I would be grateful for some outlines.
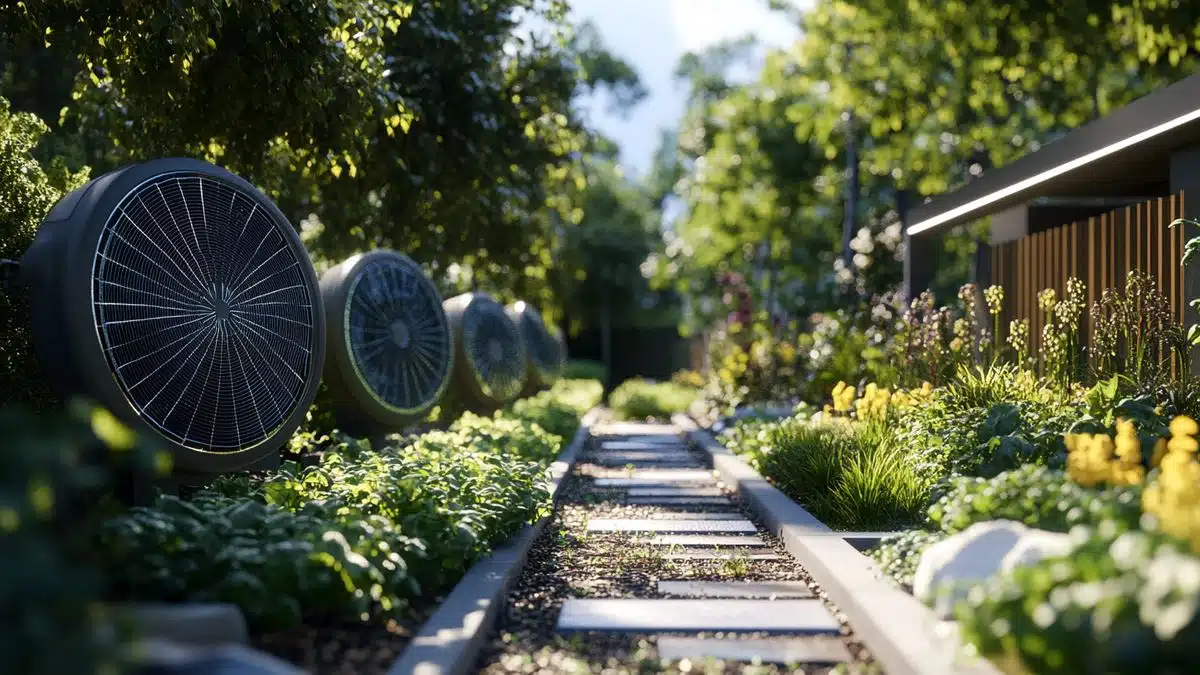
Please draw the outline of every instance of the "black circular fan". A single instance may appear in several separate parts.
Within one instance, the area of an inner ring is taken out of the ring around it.
[[[396,430],[425,414],[440,399],[449,382],[453,361],[453,343],[439,291],[416,263],[404,255],[389,250],[377,250],[346,260],[322,275],[321,288],[328,316],[328,340],[330,353],[326,363],[325,383],[332,395],[339,427],[351,434],[367,435]]]
[[[164,159],[128,166],[100,177],[69,194],[52,209],[22,261],[22,281],[29,288],[35,346],[53,384],[63,396],[87,395],[136,428],[157,434],[174,453],[177,467],[185,473],[211,473],[247,467],[275,452],[296,430],[316,393],[324,357],[324,314],[312,265],[293,227],[271,201],[245,180],[208,163],[187,159]]]
[[[518,327],[508,316],[503,306],[487,294],[471,292],[450,298],[444,304],[456,345],[454,372],[457,396],[467,408],[479,412],[487,412],[495,409],[519,396],[525,384],[527,367],[525,349]]]
[[[544,322],[539,312],[531,304],[519,300],[506,308],[508,315],[518,327],[526,348],[527,360],[527,377],[524,395],[529,395],[541,388],[549,387],[559,378],[564,365],[564,353],[560,342]]]

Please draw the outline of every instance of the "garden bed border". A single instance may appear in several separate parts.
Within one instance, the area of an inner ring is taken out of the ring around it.
[[[708,454],[722,481],[741,497],[827,594],[829,600],[846,616],[857,636],[890,675],[999,675],[999,671],[988,661],[965,654],[951,624],[942,621],[918,600],[883,578],[873,560],[866,556],[823,523],[771,484],[687,415],[675,414],[671,421],[684,430],[690,441]]]
[[[512,582],[516,580],[529,551],[552,516],[548,515],[532,525],[527,525],[502,546],[472,566],[453,588],[388,671],[388,675],[460,675],[472,671]],[[562,496],[559,488],[590,436],[590,428],[595,422],[600,410],[597,406],[582,416],[579,429],[549,468],[552,479],[552,508]]]

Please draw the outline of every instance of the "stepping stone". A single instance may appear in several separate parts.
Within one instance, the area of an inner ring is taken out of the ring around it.
[[[724,497],[629,497],[625,503],[641,505],[681,505],[685,506],[689,505],[702,506],[731,505],[730,499]]]
[[[728,661],[752,662],[757,659],[763,663],[782,664],[833,664],[850,661],[852,657],[841,640],[836,638],[766,639],[742,639],[730,638],[718,639],[664,636],[656,640],[659,659],[674,660],[688,659],[695,660],[710,658]]]
[[[625,452],[601,453],[595,453],[592,457],[592,461],[616,464],[616,462],[631,461],[676,460],[687,460],[696,461],[701,459],[686,450],[625,450]]]
[[[715,547],[766,547],[767,543],[757,536],[719,535],[662,535],[639,541],[639,543],[660,546],[692,546]]]
[[[201,646],[181,644],[161,639],[142,639],[136,645],[138,652],[136,672],[154,673],[160,675],[196,675],[200,673],[226,675],[304,675],[305,671],[270,654],[243,645],[229,644]]]
[[[699,459],[689,456],[667,457],[647,457],[615,459],[601,456],[589,459],[591,463],[610,468],[623,468],[630,465],[636,469],[663,468],[674,469],[699,469],[706,468],[704,463]]]
[[[722,521],[726,520],[731,521],[745,519],[745,515],[739,512],[733,511],[727,512],[677,512],[655,513],[650,516],[651,519],[670,520],[707,520]]]
[[[681,430],[673,425],[635,422],[611,422],[593,426],[593,433],[598,436],[670,436],[678,438]]]
[[[715,479],[710,471],[698,469],[647,469],[636,470],[623,477],[596,478],[593,484],[598,487],[632,487],[637,486],[652,487],[665,487],[675,483],[716,483]]]
[[[683,438],[678,436],[654,435],[638,435],[626,437],[624,440],[630,442],[635,442],[666,445],[686,444]]]
[[[747,520],[675,520],[653,519],[632,520],[616,519],[598,519],[588,521],[587,532],[662,532],[685,533],[757,533],[756,525]]]
[[[720,488],[712,487],[633,487],[628,489],[628,497],[699,497],[722,496],[726,495]]]
[[[786,558],[770,551],[740,551],[728,549],[690,549],[666,554],[662,557],[667,560],[727,560],[740,559],[748,561],[776,561],[785,560]]]
[[[671,449],[685,450],[686,446],[681,443],[652,443],[622,440],[620,441],[606,441],[601,443],[601,451],[641,451]]]
[[[598,631],[633,633],[690,632],[754,632],[796,634],[837,634],[841,626],[818,600],[671,599],[566,599],[558,618],[557,630],[561,632]]]
[[[185,646],[202,646],[228,644],[244,644],[248,642],[248,630],[246,621],[239,607],[233,604],[206,603],[170,604],[141,603],[123,606],[128,618],[137,629],[139,638],[165,640]]]
[[[657,585],[658,592],[665,595],[691,596],[715,598],[808,598],[814,597],[808,585],[802,581],[720,582],[708,581],[659,581]]]

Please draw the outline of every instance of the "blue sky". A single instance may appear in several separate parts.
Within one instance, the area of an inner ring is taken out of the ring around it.
[[[679,57],[690,51],[699,51],[725,40],[753,33],[765,46],[782,47],[790,45],[798,36],[798,30],[783,15],[767,10],[766,0],[572,0],[575,17],[590,20],[595,24],[607,47],[636,68],[649,95],[626,119],[607,113],[604,100],[588,101],[588,117],[595,127],[621,144],[623,163],[632,174],[641,174],[647,169],[662,128],[674,128],[683,110],[686,91],[672,76]],[[793,0],[801,7],[811,4],[811,0]]]

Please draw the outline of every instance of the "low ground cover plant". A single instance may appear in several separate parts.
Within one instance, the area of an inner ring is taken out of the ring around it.
[[[243,474],[221,477],[187,500],[163,495],[151,506],[136,508],[105,523],[95,542],[96,565],[109,571],[114,596],[159,601],[219,600],[239,604],[256,630],[280,629],[311,622],[357,622],[390,617],[452,585],[468,567],[526,524],[542,517],[549,505],[547,466],[578,427],[581,411],[599,402],[599,383],[566,381],[490,417],[466,414],[446,429],[408,437],[392,436],[385,447],[342,436],[323,448],[316,466],[288,460],[278,470],[255,476]],[[320,442],[310,436],[296,441],[300,444]]]
[[[238,604],[257,629],[287,628],[308,620],[352,621],[376,618],[405,609],[409,602],[444,588],[489,549],[544,512],[548,495],[544,463],[557,451],[562,439],[525,422],[474,420],[455,431],[430,431],[404,447],[371,448],[367,442],[346,439],[325,450],[318,465],[305,467],[293,461],[262,478],[223,478],[187,501],[170,495],[107,522],[95,546],[99,565],[109,571],[118,597],[163,601],[220,601]]]
[[[700,396],[700,391],[694,387],[676,382],[656,382],[639,378],[624,381],[609,394],[609,406],[618,418],[631,420],[650,419],[668,419],[672,414],[685,412]]]
[[[571,439],[579,427],[581,418],[603,398],[603,386],[600,381],[587,379],[563,379],[558,381],[549,389],[527,398],[518,400],[507,407],[497,417],[513,418],[535,423],[543,429],[567,439]]]
[[[169,468],[170,464],[103,411],[84,410],[67,420],[0,410],[5,472],[0,472],[0,521],[9,570],[0,589],[7,608],[17,608],[19,619],[0,640],[0,656],[28,673],[95,672],[102,665],[121,665],[123,633],[97,629],[97,621],[119,620],[104,608],[114,601],[220,601],[238,604],[257,633],[300,625],[333,625],[390,619],[435,600],[475,562],[524,526],[545,514],[549,506],[548,465],[559,452],[578,427],[583,412],[598,404],[602,389],[596,381],[561,381],[552,389],[499,412],[494,418],[467,415],[445,430],[388,438],[384,447],[340,435],[298,434],[291,445],[303,454],[320,449],[317,463],[286,460],[277,471],[223,476],[185,498],[164,494],[139,507],[121,499],[119,476],[146,475]]]

